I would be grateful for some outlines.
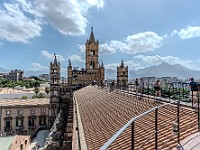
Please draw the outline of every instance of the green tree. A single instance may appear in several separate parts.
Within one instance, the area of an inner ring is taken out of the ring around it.
[[[40,90],[37,86],[36,88],[35,86],[34,91],[36,95],[37,98],[37,94],[41,91]]]
[[[51,88],[47,87],[45,89],[46,94],[48,95],[50,91],[50,89]]]

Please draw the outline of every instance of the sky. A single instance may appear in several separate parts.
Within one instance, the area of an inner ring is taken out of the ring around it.
[[[85,67],[85,50],[84,46],[91,33],[91,27],[93,27],[95,37],[99,42],[99,60],[103,61],[106,69],[115,69],[119,66],[122,59],[129,68],[135,70],[149,66],[161,64],[164,61],[170,64],[179,64],[187,68],[194,70],[200,70],[200,8],[200,0],[106,0],[0,0],[0,67],[7,69],[20,69],[26,71],[49,71],[49,65],[53,58],[55,52],[60,62],[63,75],[67,74],[68,59],[70,59],[73,67],[79,67],[80,69]]]

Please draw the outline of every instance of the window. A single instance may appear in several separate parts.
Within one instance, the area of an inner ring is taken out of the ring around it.
[[[91,61],[90,64],[90,69],[94,69],[94,61]]]
[[[30,112],[30,114],[35,114],[35,110],[33,109],[31,109]]]
[[[23,110],[18,110],[18,115],[22,115],[23,114]]]
[[[90,51],[90,56],[91,56],[95,55],[95,51],[93,50]]]
[[[29,119],[28,125],[30,126],[34,126],[35,124],[34,125],[35,119],[31,118],[32,119]]]
[[[11,111],[10,110],[6,110],[6,115],[10,115],[11,113]]]
[[[22,127],[23,125],[23,120],[21,119],[17,120],[16,121],[16,127]]]
[[[11,121],[10,120],[6,120],[6,128],[10,128],[11,126]]]
[[[41,109],[41,114],[45,114],[46,113],[46,109],[44,108]]]
[[[46,118],[41,118],[40,117],[39,122],[40,127],[42,125],[46,125]]]

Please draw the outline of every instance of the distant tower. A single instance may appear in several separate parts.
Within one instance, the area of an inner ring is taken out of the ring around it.
[[[60,63],[58,62],[57,61],[56,55],[54,53],[54,63],[50,62],[50,98],[49,119],[49,124],[50,122],[49,126],[51,127],[52,126],[54,121],[55,121],[56,116],[59,112],[60,106]]]
[[[127,85],[128,81],[128,66],[126,66],[125,68],[124,63],[122,59],[120,66],[118,67],[117,68],[117,85],[120,86],[125,87]]]
[[[98,51],[99,43],[97,39],[95,42],[95,39],[93,31],[93,26],[91,29],[91,32],[89,40],[88,39],[85,45],[86,49],[86,71],[89,72],[98,72]]]
[[[72,68],[71,61],[69,59],[68,72],[68,86],[71,86],[72,84]]]
[[[99,69],[100,71],[99,76],[100,74],[100,78],[99,82],[102,81],[103,82],[105,77],[104,72],[105,74],[105,70],[104,66],[103,61],[101,61],[101,65],[99,65]]]

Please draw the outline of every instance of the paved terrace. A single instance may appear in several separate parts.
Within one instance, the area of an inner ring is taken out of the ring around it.
[[[79,111],[83,127],[84,132],[84,136],[86,140],[86,145],[89,150],[97,150],[110,138],[126,123],[132,118],[158,105],[163,104],[160,102],[155,102],[152,98],[147,98],[137,99],[134,95],[128,94],[118,91],[114,91],[110,92],[106,89],[100,89],[94,86],[89,86],[75,92],[75,99],[78,106]],[[176,120],[176,114],[177,110],[176,106],[170,104],[158,110],[158,149],[166,150],[170,150],[177,146],[177,137],[172,131],[172,122]],[[154,131],[154,112],[142,117],[136,121],[135,126],[135,148],[137,149],[142,148],[140,149],[150,150],[154,149],[155,142]],[[197,132],[197,113],[190,109],[181,106],[180,111],[180,140],[182,140],[194,133]],[[108,149],[117,150],[121,149],[126,150],[130,150],[131,146],[131,127],[130,127],[118,137],[111,145]],[[81,136],[81,141],[83,140]]]

